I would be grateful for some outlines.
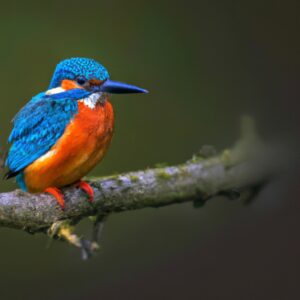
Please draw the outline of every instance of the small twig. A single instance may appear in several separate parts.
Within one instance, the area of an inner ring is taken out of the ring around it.
[[[102,234],[105,222],[107,218],[107,215],[99,215],[101,216],[97,216],[95,221],[94,222],[93,230],[92,235],[92,242],[96,245],[97,245],[101,242],[100,241]]]
[[[93,253],[99,249],[99,247],[97,243],[93,241],[86,240],[74,233],[75,227],[71,225],[72,224],[68,221],[60,221],[52,224],[48,231],[48,234],[51,239],[51,240],[57,238],[62,239],[66,241],[71,245],[75,246],[81,250],[82,257],[83,261],[89,258],[93,255]]]

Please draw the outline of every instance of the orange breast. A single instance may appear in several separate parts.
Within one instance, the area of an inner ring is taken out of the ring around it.
[[[103,157],[112,139],[114,123],[114,115],[112,105],[106,100],[104,104],[98,103],[93,110],[81,102],[78,102],[79,108],[79,112],[67,127],[63,135],[51,149],[46,154],[35,161],[24,170],[24,177],[27,188],[29,192],[42,192],[48,187],[62,187],[76,182],[88,173]]]

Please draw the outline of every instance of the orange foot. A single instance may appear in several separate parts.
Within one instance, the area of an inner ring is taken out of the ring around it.
[[[88,196],[88,200],[91,204],[94,200],[94,191],[90,184],[89,184],[86,182],[82,180],[80,180],[76,185],[77,188],[79,188],[85,192]]]
[[[63,210],[65,209],[65,205],[64,196],[60,189],[59,189],[55,187],[50,187],[46,189],[45,188],[45,193],[48,193],[54,196],[54,197],[62,209]]]

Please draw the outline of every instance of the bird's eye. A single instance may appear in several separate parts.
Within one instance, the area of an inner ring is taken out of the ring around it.
[[[83,85],[85,84],[87,80],[83,77],[78,77],[76,80],[77,83],[82,86]]]

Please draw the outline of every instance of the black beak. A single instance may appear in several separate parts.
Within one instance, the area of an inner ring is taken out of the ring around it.
[[[100,91],[103,92],[115,94],[135,93],[148,93],[148,91],[144,89],[140,88],[136,86],[130,85],[125,83],[114,81],[107,79],[100,87]]]

